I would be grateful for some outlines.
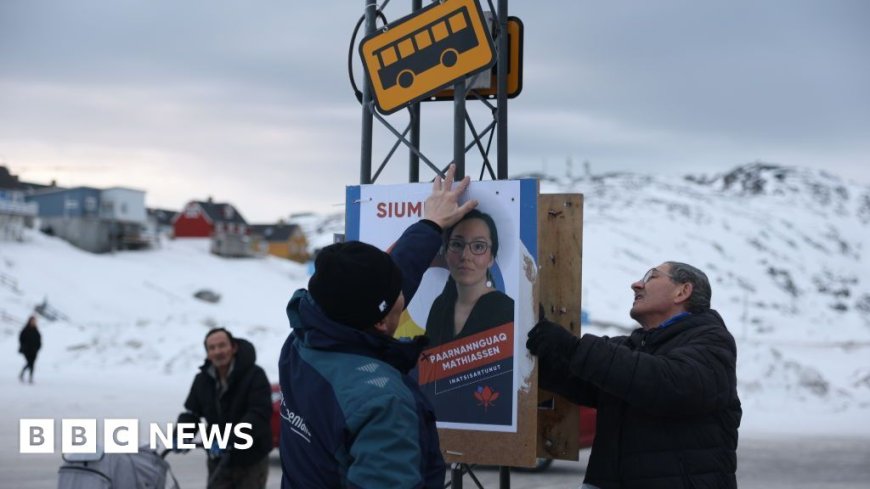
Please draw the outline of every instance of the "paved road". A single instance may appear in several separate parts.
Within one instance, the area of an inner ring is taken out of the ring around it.
[[[742,441],[738,453],[738,477],[739,487],[743,489],[808,489],[812,488],[837,489],[847,489],[870,488],[870,439],[864,438],[794,438],[761,439],[755,438]]]
[[[738,476],[740,489],[867,489],[870,485],[870,438],[818,438],[775,436],[768,438],[756,437],[743,437],[738,453],[739,465]],[[56,489],[56,474],[61,461],[59,455],[21,455],[10,452],[5,445],[0,452],[0,489]],[[511,489],[541,489],[576,488],[582,480],[588,451],[582,451],[580,462],[557,462],[546,472],[539,474],[512,472]],[[171,455],[170,461],[182,489],[204,488],[205,463],[203,452]],[[479,467],[474,471],[484,488],[491,489],[498,488],[498,472],[495,468]],[[268,489],[280,488],[281,467],[274,452]],[[477,487],[467,475],[463,480],[463,488]]]
[[[738,488],[745,489],[870,489],[870,438],[823,438],[789,437],[780,435],[772,438],[746,437],[741,439],[738,454]],[[582,480],[589,451],[582,451],[581,462],[557,462],[546,472],[541,474],[511,473],[511,489],[536,489],[577,488]],[[485,488],[498,488],[498,471],[494,469],[477,469],[476,474]],[[476,487],[467,476],[463,483],[463,489]]]

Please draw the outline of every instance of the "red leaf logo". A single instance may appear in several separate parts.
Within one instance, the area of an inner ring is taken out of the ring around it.
[[[478,386],[476,390],[473,394],[475,398],[479,401],[478,404],[484,407],[485,413],[490,406],[494,406],[494,402],[500,397],[500,393],[492,389],[488,386]]]

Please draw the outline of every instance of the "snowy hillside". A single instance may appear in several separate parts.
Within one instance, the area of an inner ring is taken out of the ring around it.
[[[580,192],[585,194],[583,300],[594,324],[586,330],[614,334],[632,327],[628,314],[632,296],[628,287],[650,267],[667,260],[683,261],[705,269],[713,285],[712,305],[720,311],[738,342],[738,379],[745,410],[766,413],[764,424],[781,422],[783,412],[825,414],[845,421],[847,412],[860,418],[870,416],[870,188],[852,185],[820,172],[753,163],[714,177],[688,177],[684,180],[625,174],[615,174],[568,182],[549,181],[542,184],[542,192]],[[801,428],[810,430],[820,418],[814,415]],[[862,422],[863,432],[870,432],[870,423]]]
[[[738,378],[747,429],[870,434],[870,362],[870,188],[851,185],[825,173],[755,164],[719,176],[696,176],[678,179],[631,174],[604,175],[569,181],[544,179],[541,192],[580,192],[585,195],[583,305],[593,321],[584,331],[619,335],[634,327],[628,316],[632,295],[629,286],[649,268],[667,260],[685,261],[706,270],[713,284],[713,304],[722,314],[738,342]],[[0,350],[7,352],[0,365],[10,375],[22,366],[21,357],[16,355],[18,331],[31,310],[45,299],[66,318],[41,322],[45,345],[37,365],[37,377],[69,372],[159,373],[187,382],[203,359],[202,338],[207,329],[220,324],[256,344],[259,361],[273,380],[277,380],[276,359],[288,329],[284,308],[291,292],[307,283],[307,267],[276,258],[237,260],[211,256],[206,240],[165,240],[159,249],[93,256],[56,239],[31,232],[26,242],[0,242]],[[314,247],[331,243],[333,233],[342,232],[342,215],[308,216],[301,223]],[[217,304],[200,301],[193,294],[207,288],[222,295]]]
[[[306,266],[273,257],[255,259],[224,259],[208,253],[208,239],[163,240],[160,249],[99,255],[81,251],[61,240],[30,232],[27,242],[0,242],[0,273],[4,279],[0,288],[0,335],[3,351],[16,351],[19,329],[33,307],[47,299],[48,305],[63,316],[57,321],[40,320],[44,344],[37,366],[37,377],[47,369],[80,370],[90,371],[103,369],[171,373],[192,372],[205,358],[202,343],[205,332],[214,326],[223,326],[255,343],[261,363],[271,378],[277,379],[276,359],[289,329],[283,308],[293,290],[307,283]],[[218,303],[209,303],[195,298],[194,294],[204,288],[221,295]]]

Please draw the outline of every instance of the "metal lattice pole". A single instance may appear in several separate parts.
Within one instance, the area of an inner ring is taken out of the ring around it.
[[[507,99],[508,37],[507,23],[508,19],[508,0],[498,0],[498,23],[499,27],[497,63],[497,112],[498,116],[497,133],[497,179],[508,179],[508,134],[507,130],[508,108]]]
[[[360,184],[367,184],[371,183],[372,154],[372,136],[373,124],[372,103],[373,97],[371,84],[367,76],[363,76],[362,107],[363,108],[362,119],[361,162],[360,173]],[[372,34],[375,30],[376,8],[376,0],[365,0],[365,36]]]
[[[420,101],[411,105],[410,109],[411,123],[410,121],[411,130],[410,139],[411,143],[419,152],[420,146],[420,120],[421,108]],[[418,154],[413,151],[409,151],[409,183],[419,182],[419,176],[420,162]],[[422,8],[422,0],[412,0],[412,12],[416,12]]]
[[[465,80],[464,78],[454,83],[453,89],[454,93],[454,156],[453,161],[456,166],[455,177],[458,180],[464,178],[465,174],[465,118],[466,112],[465,99],[466,95],[465,90]]]

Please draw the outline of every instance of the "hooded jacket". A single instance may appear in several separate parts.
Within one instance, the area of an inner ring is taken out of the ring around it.
[[[714,310],[684,316],[666,327],[647,331],[640,328],[627,337],[608,338],[587,334],[581,338],[571,357],[568,372],[555,372],[542,361],[541,387],[558,393],[577,403],[598,408],[596,433],[584,481],[602,489],[736,488],[736,451],[742,410],[736,389],[736,346],[720,315]]]
[[[227,381],[227,390],[218,397],[217,379],[210,360],[205,360],[194,380],[184,405],[188,412],[179,416],[179,422],[197,422],[201,418],[205,418],[209,426],[218,425],[222,430],[226,423],[251,423],[251,429],[248,433],[253,439],[253,445],[246,449],[234,449],[233,445],[237,443],[244,444],[245,440],[231,436],[228,445],[229,460],[227,465],[235,467],[251,465],[263,459],[272,450],[272,442],[270,422],[272,413],[271,390],[267,377],[262,368],[255,364],[256,354],[253,345],[247,340],[236,338],[237,349]]]
[[[41,335],[39,331],[36,327],[32,327],[25,325],[22,329],[19,336],[20,347],[19,348],[19,352],[25,355],[25,357],[36,357],[37,353],[41,347]]]
[[[329,319],[306,290],[300,289],[292,297],[287,307],[288,318],[293,329],[282,350],[279,364],[280,380],[283,397],[281,408],[281,457],[283,469],[282,487],[298,489],[336,487],[365,488],[443,488],[446,468],[440,452],[433,408],[407,373],[416,365],[425,341],[403,341],[343,325]],[[391,256],[403,274],[403,292],[408,304],[415,293],[423,274],[440,247],[440,231],[433,224],[422,221],[409,227],[393,248]]]

